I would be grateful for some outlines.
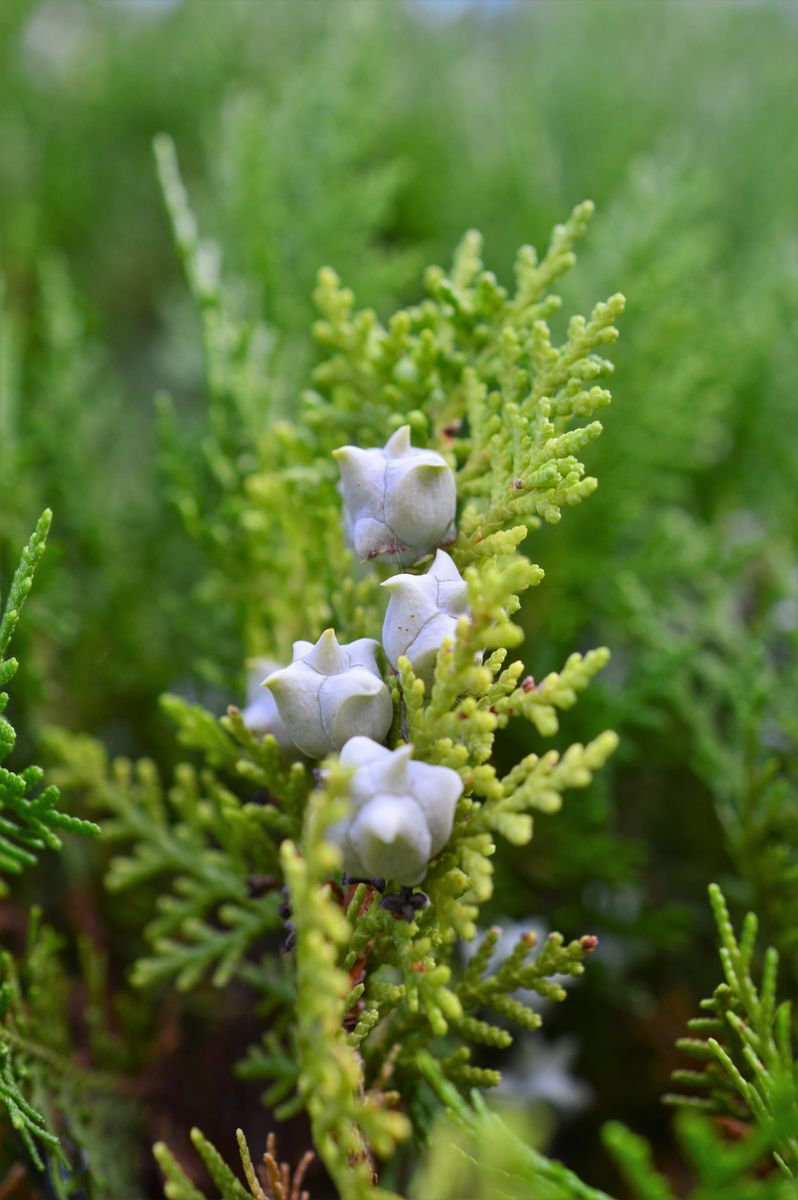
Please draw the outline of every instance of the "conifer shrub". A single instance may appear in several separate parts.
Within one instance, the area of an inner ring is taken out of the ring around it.
[[[222,1197],[297,1195],[306,1184],[343,1198],[491,1195],[497,1170],[510,1195],[604,1196],[506,1125],[484,1097],[502,1078],[496,1067],[520,1030],[535,1036],[542,1012],[528,997],[565,1002],[565,980],[582,977],[599,943],[593,931],[520,932],[509,951],[496,955],[502,930],[488,923],[497,843],[528,847],[535,819],[555,818],[568,791],[587,788],[618,745],[611,730],[559,750],[545,745],[610,656],[603,647],[570,655],[562,668],[536,681],[511,653],[521,644],[520,597],[544,577],[523,551],[530,535],[591,496],[596,484],[580,460],[602,430],[594,415],[611,399],[604,382],[624,300],[618,294],[569,321],[564,342],[554,342],[548,321],[560,304],[551,287],[570,268],[593,207],[583,203],[553,233],[545,256],[523,246],[509,291],[483,266],[479,236],[467,234],[449,271],[427,270],[424,299],[383,324],[327,269],[318,276],[316,337],[324,354],[293,415],[274,412],[268,380],[259,374],[258,330],[236,310],[216,249],[200,237],[169,140],[158,140],[162,182],[189,283],[200,310],[212,393],[211,430],[199,462],[186,455],[177,421],[162,401],[175,504],[205,556],[208,605],[226,597],[273,699],[254,721],[233,704],[222,718],[176,694],[162,703],[186,757],[166,776],[153,761],[110,760],[100,742],[54,728],[48,737],[53,783],[26,800],[39,769],[4,774],[6,869],[19,872],[38,849],[59,849],[55,828],[94,834],[98,826],[57,809],[59,787],[98,822],[110,847],[105,886],[126,901],[106,914],[110,927],[144,938],[128,969],[129,985],[112,987],[98,947],[83,941],[85,1031],[71,1044],[58,939],[32,918],[27,951],[5,959],[3,1101],[32,1168],[60,1195],[142,1194],[145,1178],[135,1144],[148,1124],[136,1092],[163,1069],[158,1006],[168,999],[211,1040],[244,1011],[254,1017],[255,1037],[228,1072],[258,1084],[274,1125],[305,1114],[308,1153],[282,1168],[272,1139],[258,1169],[245,1130],[238,1130],[240,1168],[195,1129],[193,1164],[160,1139],[154,1148],[167,1197],[198,1200],[197,1161]],[[678,1071],[675,1080],[701,1097],[677,1101],[727,1115],[743,1131],[735,1147],[693,1117],[679,1129],[701,1187],[722,1186],[729,1197],[787,1195],[797,1167],[798,1112],[789,1004],[777,1006],[777,950],[766,954],[761,985],[752,976],[755,918],[736,940],[721,892],[712,889],[725,979],[682,1044],[706,1069]],[[621,1125],[609,1125],[606,1144],[639,1195],[669,1195],[642,1141]],[[50,513],[43,517],[10,585],[2,628],[6,646],[43,546]],[[525,721],[538,748],[507,764],[496,753],[497,736]]]
[[[798,1169],[794,1039],[796,951],[794,439],[787,438],[796,370],[787,332],[794,303],[790,139],[781,136],[794,31],[774,6],[735,12],[722,32],[706,5],[675,26],[666,6],[582,5],[578,22],[549,6],[435,26],[409,5],[275,5],[243,21],[242,6],[179,4],[152,23],[98,9],[60,63],[46,61],[48,12],[15,0],[0,19],[0,55],[19,105],[4,117],[0,178],[13,216],[4,235],[0,410],[4,614],[0,631],[0,682],[12,698],[0,725],[0,871],[4,900],[0,997],[0,1195],[73,1197],[490,1199],[502,1196],[743,1199],[793,1196]],[[74,145],[115,139],[123,128],[137,169],[109,168],[102,201],[85,190]],[[578,1037],[578,1070],[595,1092],[587,1115],[557,1120],[551,1090],[579,1095],[560,1058],[561,1034]],[[598,224],[569,274],[593,207],[579,204],[540,254],[516,242],[554,219],[585,183],[603,202]],[[450,269],[418,267],[457,236],[474,212],[487,230],[492,273],[474,231],[462,238]],[[768,47],[769,71],[750,95],[728,89],[728,61],[752,62]],[[15,155],[15,111],[35,114],[48,148],[39,158]],[[668,96],[621,47],[655,37]],[[31,605],[17,624],[50,525],[47,511],[16,565],[32,520],[47,502],[57,516]],[[188,287],[178,284],[148,152],[158,128],[156,169]],[[675,80],[701,76],[704,102],[692,112]],[[116,255],[119,230],[136,228],[137,255]],[[596,93],[596,61],[621,74]],[[143,394],[158,380],[156,430]],[[87,62],[111,65],[81,91]],[[547,1104],[530,1100],[545,1076]]]

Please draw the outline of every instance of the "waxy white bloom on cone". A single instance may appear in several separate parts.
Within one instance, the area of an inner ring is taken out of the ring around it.
[[[389,661],[396,669],[400,656],[406,656],[419,677],[429,680],[434,670],[437,653],[445,639],[454,637],[458,619],[468,612],[468,588],[452,559],[444,550],[438,550],[434,562],[424,575],[399,574],[382,583],[391,594],[383,625],[383,645]]]
[[[349,644],[339,644],[332,629],[327,629],[315,645],[305,641],[294,642],[292,664],[268,676],[264,683],[274,698],[288,734],[297,748],[310,757],[319,758],[342,747],[354,734],[363,733],[380,741],[386,736],[393,717],[393,703],[377,662],[378,641],[370,638],[359,639]]]
[[[345,525],[349,540],[361,559],[385,558],[404,566],[413,563],[443,543],[451,542],[455,535],[456,489],[454,475],[443,457],[434,450],[413,448],[410,443],[410,427],[406,425],[395,432],[383,448],[365,449],[346,445],[333,452],[340,465]]]
[[[353,812],[328,831],[328,836],[342,848],[344,870],[358,878],[382,878],[412,887],[424,878],[429,860],[441,851],[451,835],[456,804],[463,790],[460,774],[449,768],[412,760],[413,747],[409,745],[390,751],[367,737],[357,736],[347,742],[340,755],[341,766],[355,768],[348,787]]]
[[[241,716],[246,727],[253,733],[262,735],[269,734],[273,735],[281,746],[293,748],[293,744],[287,732],[273,695],[262,686],[265,677],[280,669],[284,665],[268,658],[251,658],[246,661],[247,674],[245,707],[241,710]]]

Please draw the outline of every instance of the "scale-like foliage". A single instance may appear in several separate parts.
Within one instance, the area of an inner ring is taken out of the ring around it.
[[[534,1129],[517,1130],[490,1109],[475,1091],[468,1101],[446,1080],[434,1058],[424,1053],[419,1061],[428,1083],[445,1108],[446,1120],[440,1120],[430,1140],[426,1161],[411,1191],[411,1200],[457,1200],[466,1195],[472,1200],[492,1200],[496,1195],[511,1200],[613,1200],[606,1192],[591,1186],[566,1167],[533,1148]],[[729,1141],[707,1118],[688,1112],[677,1118],[677,1139],[695,1180],[695,1188],[686,1194],[690,1200],[787,1200],[794,1195],[794,1183],[777,1171],[762,1171],[763,1162],[793,1124],[788,1107],[779,1102],[769,1123],[738,1141]],[[604,1130],[604,1141],[625,1181],[631,1200],[675,1200],[677,1194],[667,1179],[655,1168],[649,1143],[618,1123],[609,1123]]]
[[[778,952],[771,946],[765,953],[759,986],[753,979],[753,966],[758,921],[754,913],[747,914],[739,939],[735,935],[723,895],[717,885],[710,886],[710,897],[718,929],[721,962],[725,980],[701,1006],[703,1015],[688,1024],[693,1036],[681,1039],[677,1046],[699,1062],[699,1069],[676,1071],[673,1082],[698,1091],[699,1096],[669,1096],[671,1103],[686,1104],[762,1126],[769,1135],[776,1160],[789,1179],[798,1178],[798,1067],[792,1042],[792,1008],[789,1001],[777,1002]],[[773,1143],[773,1130],[778,1130],[778,1139]]]
[[[693,1114],[684,1114],[677,1122],[677,1131],[681,1148],[696,1179],[695,1190],[688,1194],[692,1200],[789,1200],[795,1195],[794,1183],[775,1172],[763,1173],[762,1162],[780,1139],[785,1126],[777,1120],[771,1128],[750,1135],[737,1144],[729,1144],[710,1122]],[[676,1200],[677,1193],[668,1181],[654,1166],[650,1146],[623,1126],[613,1124],[605,1128],[605,1140],[635,1200]]]
[[[464,238],[449,276],[437,268],[426,273],[427,298],[381,325],[373,311],[355,312],[353,298],[330,271],[320,273],[316,300],[323,317],[314,330],[326,356],[294,417],[277,419],[263,386],[260,331],[236,308],[235,290],[223,281],[215,249],[200,238],[168,141],[158,142],[159,165],[179,247],[202,319],[211,390],[210,435],[204,450],[210,493],[184,475],[176,498],[187,523],[208,548],[219,598],[235,610],[249,650],[286,657],[291,639],[313,638],[332,621],[342,639],[379,633],[381,571],[355,567],[344,545],[332,449],[346,441],[375,445],[406,422],[416,443],[440,449],[454,469],[461,511],[453,555],[468,581],[469,612],[443,646],[429,687],[403,658],[392,686],[397,715],[388,745],[411,741],[420,760],[458,770],[464,786],[451,837],[425,877],[428,905],[399,917],[368,884],[337,884],[338,854],[323,835],[341,809],[346,779],[331,760],[322,786],[303,762],[289,765],[273,738],[252,736],[235,710],[218,722],[201,707],[166,698],[182,746],[203,757],[203,766],[180,766],[167,790],[150,764],[106,763],[99,749],[61,737],[62,781],[87,787],[100,811],[111,813],[106,835],[131,848],[111,863],[108,885],[148,891],[158,910],[147,930],[152,953],[134,967],[134,981],[193,987],[207,975],[219,987],[236,976],[259,992],[268,1029],[240,1066],[242,1075],[272,1080],[266,1096],[283,1118],[303,1106],[310,1116],[315,1145],[345,1200],[370,1197],[375,1162],[423,1121],[423,1079],[417,1051],[434,1044],[446,1078],[464,1086],[495,1086],[499,1074],[472,1061],[472,1045],[507,1046],[512,1034],[484,1018],[488,1010],[529,1030],[540,1018],[513,995],[523,987],[555,1000],[565,995],[555,976],[579,974],[596,938],[552,935],[536,954],[533,937],[523,936],[506,962],[487,975],[493,934],[463,970],[457,952],[457,938],[474,939],[480,906],[492,895],[491,862],[496,834],[520,846],[532,838],[532,813],[554,813],[567,790],[586,787],[617,744],[611,732],[588,744],[530,754],[501,774],[492,761],[495,735],[513,719],[524,721],[544,740],[559,732],[559,714],[571,707],[609,657],[604,649],[570,657],[562,670],[535,683],[508,654],[523,638],[515,617],[522,593],[544,575],[518,549],[529,531],[587,496],[595,486],[577,456],[601,428],[583,422],[610,397],[595,381],[610,368],[598,352],[614,339],[620,296],[569,324],[565,343],[555,347],[546,320],[559,306],[550,286],[574,262],[573,249],[593,209],[583,204],[555,233],[542,261],[528,246],[517,257],[515,290],[510,294],[482,266],[477,235]],[[281,883],[289,898],[288,942],[294,946],[293,988],[274,967]]]
[[[714,19],[703,5],[671,22],[663,5],[644,17],[588,4],[576,23],[565,6],[519,6],[496,23],[469,13],[442,32],[407,5],[363,5],[269,4],[268,17],[218,4],[175,5],[141,21],[140,6],[75,7],[68,38],[60,38],[58,6],[10,0],[0,18],[0,53],[13,97],[3,117],[2,193],[10,198],[5,268],[15,293],[0,349],[0,419],[8,532],[31,499],[21,460],[35,495],[45,479],[80,559],[36,663],[71,647],[70,668],[52,671],[48,701],[128,746],[157,744],[146,701],[156,686],[185,687],[187,653],[157,647],[171,622],[202,656],[201,671],[232,693],[246,652],[288,657],[291,641],[333,624],[353,636],[379,629],[378,572],[362,573],[342,549],[329,447],[344,439],[377,445],[403,419],[418,443],[442,449],[460,476],[460,539],[453,553],[468,575],[473,624],[459,629],[426,690],[403,663],[392,739],[410,737],[422,758],[459,769],[466,789],[451,842],[429,872],[430,908],[401,923],[367,887],[328,894],[350,927],[331,953],[351,982],[343,1025],[371,1086],[384,1073],[416,1115],[423,1087],[412,1049],[429,1044],[457,1084],[495,1082],[493,1071],[462,1058],[468,1042],[503,1047],[513,1035],[490,1012],[526,1026],[538,1018],[513,998],[514,982],[557,994],[548,970],[577,970],[592,940],[534,947],[525,936],[510,964],[490,970],[491,934],[463,972],[454,936],[471,937],[494,884],[491,853],[499,838],[524,847],[569,787],[585,785],[613,747],[612,734],[555,754],[544,743],[605,657],[602,650],[567,658],[572,646],[619,645],[610,720],[606,693],[580,728],[659,726],[658,752],[690,776],[684,806],[711,789],[734,859],[787,966],[795,971],[794,721],[787,678],[759,653],[762,628],[728,609],[750,611],[751,589],[712,575],[712,538],[726,540],[727,524],[706,525],[709,553],[697,564],[678,563],[661,509],[673,502],[712,516],[743,501],[794,527],[790,321],[793,157],[781,130],[794,34],[777,5]],[[303,810],[316,777],[298,768],[289,789],[276,748],[173,700],[190,767],[101,767],[89,781],[121,842],[110,880],[154,916],[139,983],[248,983],[267,1031],[243,1069],[274,1079],[269,1095],[288,1110],[301,1101],[291,1016],[298,1001],[293,956],[277,957],[281,842],[303,843]],[[579,195],[586,182],[613,205],[584,292],[603,295],[604,278],[628,282],[637,309],[621,391],[628,397],[603,461],[589,451],[607,500],[553,543],[544,529],[538,552],[557,583],[526,606],[538,661],[564,670],[533,681],[506,656],[520,636],[511,610],[538,573],[516,553],[528,531],[592,491],[581,451],[595,440],[604,344],[613,338],[617,300],[572,323],[561,346],[545,326],[552,301],[539,296],[569,259],[588,212],[577,209],[541,265],[524,252],[512,297],[481,269],[475,236],[468,236],[453,272],[430,271],[427,298],[389,321],[359,312],[329,272],[319,282],[321,358],[311,394],[298,403],[296,381],[314,354],[297,329],[305,310],[309,264],[330,259],[383,314],[405,280],[407,238],[445,240],[479,211],[498,262],[508,263],[520,229],[542,227],[562,195]],[[160,143],[164,181],[206,327],[212,416],[196,438],[166,433],[174,499],[211,568],[189,601],[154,505],[117,527],[125,496],[154,497],[143,469],[128,464],[130,446],[147,448],[143,405],[109,406],[104,376],[87,373],[86,330],[99,323],[138,386],[165,362],[187,429],[199,390],[184,306],[159,286],[158,306],[175,338],[166,351],[142,283],[168,283],[144,158],[155,120],[173,132],[234,273],[215,276],[214,249],[189,228],[168,148]],[[613,802],[589,799],[592,830],[513,857],[532,876],[518,909],[539,903],[539,880],[565,882],[559,926],[572,930],[639,895],[616,886],[629,878],[628,840],[599,825]],[[629,739],[618,795],[634,797],[639,841],[650,844],[651,887],[672,881],[671,842],[649,835],[648,819],[672,781],[661,770],[650,792],[625,772],[631,759],[652,779],[649,749]],[[80,148],[122,138],[130,152],[110,163],[104,189],[86,189]],[[41,245],[69,245],[90,312],[87,328],[74,320],[81,304]],[[728,65],[742,50],[770,67],[755,89],[728,89]],[[75,779],[95,762],[88,742],[63,750]],[[660,937],[625,937],[628,952],[663,957]],[[653,36],[664,89],[651,80],[651,56],[625,50]],[[24,398],[24,436],[8,439],[14,393]],[[705,1159],[733,1163],[732,1149],[707,1136]],[[782,663],[787,640],[776,634],[764,655]],[[210,190],[196,150],[211,145]],[[701,76],[703,105],[680,83]],[[126,590],[137,576],[157,579],[157,589]],[[126,548],[121,575],[110,567],[120,540]],[[696,1167],[707,1192],[726,1183]],[[597,60],[614,86],[595,90]],[[705,174],[695,167],[692,141],[703,145]],[[27,154],[29,122],[43,152]],[[627,577],[606,568],[623,555]],[[504,766],[491,763],[497,732]]]
[[[30,1065],[26,1061],[27,1039],[25,1038],[27,1019],[19,978],[11,955],[3,951],[0,967],[2,982],[0,993],[0,1045],[3,1059],[0,1077],[0,1100],[5,1108],[13,1129],[18,1132],[33,1162],[41,1171],[45,1168],[39,1147],[59,1159],[63,1158],[58,1137],[48,1128],[46,1117],[25,1095],[30,1092]],[[48,1053],[44,1049],[41,1054],[46,1058]]]
[[[560,305],[551,285],[574,264],[573,246],[585,231],[593,205],[583,204],[555,231],[541,263],[530,246],[517,255],[515,292],[509,293],[481,263],[479,235],[468,234],[457,251],[451,273],[431,267],[425,277],[427,298],[381,324],[373,310],[355,311],[354,295],[329,268],[320,272],[314,299],[321,315],[313,330],[324,357],[297,412],[283,413],[267,370],[269,338],[265,325],[241,307],[240,289],[222,273],[220,248],[199,234],[169,139],[158,139],[156,150],[162,185],[192,293],[201,315],[210,393],[208,431],[199,456],[186,453],[168,404],[162,406],[164,451],[174,499],[188,529],[204,548],[212,571],[203,589],[207,602],[236,614],[247,654],[287,659],[294,639],[315,637],[332,623],[358,637],[372,629],[380,607],[375,597],[376,575],[358,573],[342,543],[332,450],[345,442],[379,445],[401,424],[410,423],[414,443],[442,448],[457,470],[459,494],[465,505],[457,557],[460,564],[511,552],[540,519],[556,523],[564,506],[576,504],[596,487],[577,455],[602,429],[597,421],[570,429],[609,403],[609,392],[595,381],[612,369],[599,352],[618,336],[614,324],[624,305],[620,295],[597,307],[589,319],[573,317],[564,344],[555,346],[546,320]],[[306,521],[312,511],[312,537]]]
[[[116,1087],[107,1076],[79,1067],[70,1054],[67,978],[58,960],[59,940],[49,929],[41,929],[37,913],[31,918],[27,948],[19,961],[5,948],[0,953],[0,1099],[35,1168],[48,1171],[57,1196],[64,1195],[72,1173],[53,1127],[65,1126],[82,1152],[92,1154],[97,1187],[128,1186],[134,1163],[121,1129],[131,1126],[127,1110],[119,1122],[119,1110],[126,1107],[112,1095]],[[36,766],[17,772],[0,767],[0,865],[5,875],[15,875],[36,862],[39,851],[61,849],[61,831],[98,834],[98,826],[60,811],[58,788],[51,783],[40,789],[44,773]],[[5,655],[44,548],[51,517],[48,509],[41,517],[11,580],[0,625],[0,679],[5,684],[13,678],[18,663]],[[15,733],[8,721],[0,717],[0,761],[14,748]],[[0,695],[0,710],[4,708],[9,696]]]
[[[23,955],[18,958],[3,950],[0,962],[0,1051],[3,1061],[0,1095],[14,1129],[19,1133],[34,1167],[46,1171],[55,1197],[67,1197],[83,1187],[92,1200],[111,1195],[139,1196],[134,1138],[140,1127],[140,1113],[125,1092],[117,1069],[126,1053],[104,1018],[107,991],[102,964],[94,948],[85,943],[82,955],[88,984],[84,1002],[88,1034],[80,1062],[73,1054],[71,1019],[74,986],[63,966],[64,942],[53,930],[41,923],[39,911],[33,910]],[[90,1177],[85,1175],[87,1162],[91,1168]]]
[[[61,848],[60,831],[96,834],[100,831],[93,823],[74,817],[60,810],[58,789],[51,784],[41,787],[44,776],[42,769],[33,765],[16,772],[0,766],[0,870],[5,876],[19,874],[24,868],[35,864],[40,850]],[[51,519],[51,512],[47,509],[40,519],[10,583],[0,623],[0,685],[7,685],[17,672],[16,659],[6,657],[6,652],[32,584],[34,572],[44,550]],[[0,764],[9,756],[15,745],[16,735],[12,726],[2,714],[8,702],[8,694],[3,691],[0,695]],[[5,891],[7,885],[3,879],[0,885]]]
[[[253,1164],[247,1142],[241,1130],[237,1130],[237,1138],[247,1189],[224,1162],[215,1148],[196,1127],[191,1132],[191,1140],[211,1177],[221,1200],[310,1200],[309,1193],[302,1186],[306,1170],[313,1158],[312,1152],[307,1152],[293,1173],[287,1163],[278,1163],[274,1135],[270,1133],[263,1159],[263,1167],[259,1169]],[[206,1196],[191,1182],[164,1143],[158,1143],[154,1148],[155,1157],[165,1177],[165,1195],[168,1200],[206,1200]]]
[[[798,727],[793,699],[798,678],[797,601],[791,546],[774,538],[765,542],[756,520],[742,516],[719,531],[699,525],[684,514],[670,513],[657,524],[658,543],[645,560],[646,583],[624,571],[616,588],[619,654],[624,661],[634,654],[634,666],[621,692],[602,697],[617,725],[657,732],[664,770],[688,767],[711,796],[727,850],[748,891],[748,901],[763,922],[765,934],[780,950],[785,968],[798,980],[798,912],[795,883],[798,878],[798,824],[792,797],[798,784]]]
[[[84,789],[88,805],[108,818],[103,824],[106,839],[130,848],[112,860],[107,881],[111,891],[137,889],[156,899],[158,912],[145,931],[153,956],[138,961],[133,980],[142,985],[172,980],[184,991],[209,974],[217,986],[224,986],[236,973],[251,946],[282,926],[276,877],[264,895],[258,895],[257,881],[266,873],[280,870],[276,841],[297,831],[309,783],[303,765],[285,766],[273,739],[255,740],[235,712],[218,724],[206,711],[167,696],[164,706],[176,721],[181,742],[205,750],[209,766],[201,771],[186,763],[178,767],[172,784],[167,790],[152,762],[109,761],[100,743],[51,730],[49,747],[60,763],[56,776],[65,787]],[[224,781],[224,772],[245,792],[243,798]]]
[[[308,802],[300,846],[286,840],[281,852],[296,933],[296,965],[297,999],[295,1041],[299,1067],[298,1092],[310,1117],[314,1144],[345,1200],[395,1200],[392,1194],[373,1187],[374,1164],[372,1156],[389,1157],[398,1142],[409,1136],[410,1126],[404,1114],[393,1109],[399,1097],[375,1088],[365,1091],[361,1057],[344,1029],[344,1019],[352,1004],[351,979],[338,962],[352,935],[352,929],[326,882],[336,870],[341,853],[325,839],[326,829],[345,812],[346,802],[341,800],[346,776],[331,775],[324,789],[315,791]]]

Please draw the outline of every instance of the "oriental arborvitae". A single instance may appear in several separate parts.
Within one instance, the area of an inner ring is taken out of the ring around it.
[[[120,849],[108,873],[112,889],[129,889],[153,909],[148,952],[133,971],[138,984],[247,986],[264,1032],[238,1067],[243,1076],[267,1080],[266,1100],[281,1120],[304,1108],[310,1119],[313,1143],[343,1200],[388,1198],[375,1182],[380,1163],[413,1134],[425,1135],[430,1096],[426,1054],[451,1087],[492,1087],[499,1073],[472,1057],[474,1046],[507,1047],[514,1027],[536,1029],[540,1015],[515,995],[522,988],[559,1002],[566,994],[557,977],[579,975],[597,940],[591,936],[522,937],[506,959],[494,961],[496,935],[488,931],[466,967],[458,943],[478,938],[481,908],[493,893],[492,866],[497,836],[520,846],[531,841],[535,813],[555,814],[567,790],[587,787],[617,744],[612,731],[559,752],[543,744],[609,657],[603,648],[570,656],[563,668],[534,683],[517,651],[524,634],[516,619],[524,595],[544,578],[520,547],[541,521],[555,522],[596,487],[578,457],[601,430],[592,415],[611,398],[597,380],[611,368],[600,352],[615,339],[620,296],[571,321],[563,344],[555,345],[546,320],[559,306],[551,285],[569,266],[593,207],[585,203],[556,231],[542,260],[527,246],[518,253],[513,290],[482,266],[478,235],[466,235],[450,271],[428,270],[424,298],[383,325],[325,270],[318,279],[316,337],[323,351],[308,391],[289,417],[264,414],[264,432],[250,445],[239,493],[229,500],[240,560],[216,590],[245,615],[243,635],[250,660],[265,662],[263,704],[251,687],[244,713],[233,707],[219,721],[199,706],[167,697],[179,741],[199,759],[163,780],[152,764],[110,763],[91,743],[60,739],[61,780],[84,788]],[[213,373],[228,384],[214,395],[232,429],[241,414],[235,381],[247,379],[246,346],[220,270],[213,278]],[[531,752],[500,770],[492,758],[496,734],[511,721],[528,723]],[[164,180],[178,225],[194,228],[173,162]],[[180,241],[191,279],[198,279],[208,247],[193,237]],[[184,1194],[167,1153],[160,1152],[174,1197]],[[201,512],[202,498],[185,496],[184,509]]]

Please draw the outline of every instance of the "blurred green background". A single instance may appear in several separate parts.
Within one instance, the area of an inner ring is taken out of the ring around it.
[[[0,10],[0,267],[3,279],[0,360],[0,566],[4,581],[41,507],[55,509],[54,532],[17,652],[29,667],[14,696],[14,717],[31,744],[49,722],[100,735],[115,752],[174,755],[156,699],[167,688],[203,698],[218,711],[242,697],[243,631],[203,595],[206,553],[185,534],[161,467],[153,393],[165,387],[175,396],[186,444],[199,446],[206,432],[206,391],[198,323],[173,246],[153,166],[152,137],[161,130],[173,136],[202,231],[218,242],[247,312],[269,324],[272,385],[287,412],[314,364],[311,293],[317,267],[329,263],[381,316],[418,296],[425,262],[446,262],[467,227],[483,231],[487,264],[505,279],[519,243],[545,244],[551,227],[585,197],[597,202],[597,218],[563,294],[565,314],[622,289],[628,298],[605,432],[587,463],[599,493],[529,543],[548,578],[528,603],[526,660],[535,676],[560,665],[570,651],[608,643],[614,664],[562,732],[570,742],[613,724],[623,748],[598,786],[540,825],[530,851],[508,852],[493,916],[600,934],[603,952],[549,1027],[547,1046],[506,1065],[519,1082],[508,1102],[539,1108],[557,1150],[596,1184],[611,1181],[595,1136],[602,1119],[620,1117],[653,1136],[667,1165],[667,1120],[659,1099],[675,1061],[671,1044],[715,978],[704,886],[716,876],[739,904],[754,902],[798,980],[794,914],[781,902],[780,872],[798,869],[795,682],[798,368],[794,354],[798,290],[798,139],[795,135],[798,11],[794,4],[718,0],[521,0],[517,3],[375,0],[184,0],[180,3],[4,0]]]

